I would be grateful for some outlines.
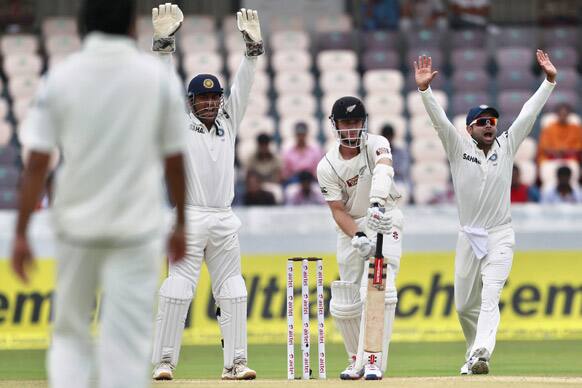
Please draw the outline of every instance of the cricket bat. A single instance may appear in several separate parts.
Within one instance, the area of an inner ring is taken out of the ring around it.
[[[383,334],[384,336],[385,308],[385,294],[387,271],[387,265],[382,254],[383,238],[382,234],[378,233],[377,238],[375,255],[369,259],[367,294],[365,303],[364,352],[365,362],[372,364],[377,364],[379,368],[381,365]]]

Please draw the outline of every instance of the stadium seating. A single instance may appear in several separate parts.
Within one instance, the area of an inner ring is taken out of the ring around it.
[[[308,124],[310,141],[319,141],[327,147],[337,144],[328,119],[333,104],[340,96],[353,95],[362,98],[368,108],[368,133],[377,134],[388,124],[394,128],[394,143],[410,151],[413,159],[412,185],[405,193],[419,204],[437,202],[449,195],[448,167],[440,141],[417,92],[412,63],[421,55],[430,55],[439,74],[431,84],[435,96],[461,134],[466,134],[465,115],[470,108],[482,104],[496,106],[501,114],[500,129],[506,129],[517,116],[524,103],[543,80],[535,63],[534,48],[545,47],[558,68],[558,88],[554,91],[532,133],[554,118],[553,112],[558,103],[567,102],[578,112],[582,109],[580,94],[581,80],[580,27],[525,27],[508,25],[482,30],[419,29],[404,31],[360,31],[353,26],[359,21],[349,15],[323,12],[309,17],[270,15],[264,31],[266,54],[259,58],[249,105],[239,131],[239,155],[248,155],[254,150],[257,134],[265,131],[286,147],[292,142],[295,122],[302,120]],[[81,47],[74,18],[54,17],[42,21],[40,34],[30,33],[5,34],[0,37],[3,76],[0,80],[0,87],[4,93],[0,101],[0,147],[12,144],[14,126],[25,118],[42,73],[60,62]],[[178,41],[174,64],[184,77],[184,85],[197,73],[213,73],[219,78],[228,94],[245,49],[233,14],[217,20],[213,15],[186,15],[177,37]],[[530,185],[538,177],[535,163],[536,141],[533,137],[525,140],[516,154],[516,163],[520,168],[523,182]],[[153,33],[150,15],[142,15],[137,22],[138,48],[150,53]],[[555,168],[544,167],[543,176],[545,186]],[[426,164],[438,161],[435,172],[429,173]],[[436,179],[433,183],[418,180],[423,174]],[[5,195],[4,205],[11,202],[11,194],[8,190]],[[573,121],[580,120],[580,115],[572,114]]]

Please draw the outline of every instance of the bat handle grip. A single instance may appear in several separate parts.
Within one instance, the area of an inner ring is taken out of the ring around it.
[[[376,246],[375,257],[378,258],[383,257],[382,253],[383,241],[383,234],[379,233],[378,232],[376,242]],[[380,207],[379,203],[373,203],[372,206],[380,208]]]

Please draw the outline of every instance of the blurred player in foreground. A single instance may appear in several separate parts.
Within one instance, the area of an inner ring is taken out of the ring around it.
[[[489,361],[494,349],[497,329],[500,321],[499,302],[501,292],[511,270],[515,241],[514,232],[511,225],[510,206],[510,191],[513,161],[520,144],[530,132],[540,112],[553,90],[557,72],[546,53],[538,49],[536,55],[538,63],[547,76],[535,94],[524,105],[519,115],[506,132],[497,137],[497,123],[499,115],[496,109],[483,105],[471,109],[466,117],[467,132],[463,133],[455,128],[435,99],[429,85],[438,72],[433,71],[430,57],[421,57],[414,64],[416,82],[425,107],[443,144],[450,164],[452,178],[458,206],[461,229],[458,236],[455,260],[455,303],[467,345],[466,361],[461,370],[461,374],[487,374],[489,370]]]
[[[138,51],[135,42],[135,5],[133,0],[110,2],[87,0],[82,4],[78,27],[84,36],[83,49],[49,71],[39,90],[21,134],[22,143],[32,151],[23,177],[17,226],[12,256],[12,267],[20,278],[27,282],[29,269],[34,259],[27,238],[27,228],[31,214],[43,187],[51,152],[58,147],[64,156],[56,180],[53,219],[57,237],[57,275],[53,334],[47,362],[50,386],[84,388],[97,376],[99,387],[148,387],[148,359],[153,331],[153,305],[164,246],[164,198],[162,185],[164,164],[169,188],[177,207],[176,225],[167,242],[170,261],[183,259],[185,248],[184,217],[184,200],[185,182],[182,151],[187,122],[182,114],[183,95],[178,77],[157,60]],[[90,327],[97,289],[102,289],[100,337],[97,349],[93,349]]]
[[[212,284],[213,295],[218,305],[217,316],[223,338],[224,367],[221,379],[232,380],[254,379],[257,372],[247,367],[247,290],[241,274],[240,246],[237,234],[241,224],[231,208],[234,192],[234,164],[236,135],[248,103],[258,57],[264,52],[257,11],[241,9],[237,14],[237,24],[246,44],[246,53],[234,78],[229,99],[223,102],[223,91],[217,78],[209,74],[199,74],[191,80],[188,87],[189,127],[186,136],[186,163],[187,181],[185,214],[188,226],[186,242],[187,247],[185,260],[179,263],[170,263],[169,275],[160,288],[152,361],[154,365],[153,378],[157,380],[171,380],[179,358],[182,335],[189,306],[195,294],[203,259],[207,265]],[[177,5],[167,3],[151,10],[154,29],[153,50],[167,63],[169,72],[175,45],[174,34],[183,21],[183,15]],[[186,112],[181,111],[180,116],[186,116]]]
[[[400,196],[394,187],[391,149],[388,140],[384,137],[367,133],[367,114],[363,103],[355,97],[342,97],[334,103],[330,118],[338,143],[318,162],[317,175],[321,190],[330,208],[338,229],[337,252],[340,280],[332,282],[331,291],[330,313],[343,337],[350,364],[340,374],[341,379],[352,380],[362,378],[381,378],[387,367],[388,351],[397,300],[395,281],[400,265],[403,218],[401,210],[397,208],[396,201]],[[368,258],[374,254],[376,233],[384,234],[383,253],[388,263],[387,285],[385,295],[385,329],[382,346],[381,367],[369,362],[363,350],[363,333],[364,321],[362,314],[368,278]],[[378,202],[385,212],[370,205]]]

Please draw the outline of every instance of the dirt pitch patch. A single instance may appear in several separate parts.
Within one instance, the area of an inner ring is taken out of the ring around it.
[[[361,381],[355,382],[336,380],[338,379],[305,381],[299,380],[292,381],[282,380],[260,380],[239,382],[231,381],[207,380],[179,380],[167,382],[157,382],[152,385],[153,388],[167,387],[172,388],[212,388],[218,386],[224,387],[231,386],[245,386],[254,388],[281,387],[297,388],[312,387],[335,388],[353,386],[357,384],[373,384],[379,386],[394,388],[414,388],[418,387],[437,388],[458,388],[465,387],[488,388],[492,387],[499,388],[538,388],[549,387],[554,388],[563,387],[570,388],[582,386],[582,377],[542,377],[520,376],[458,376],[454,377],[423,377],[389,378],[376,382],[367,382]],[[45,388],[49,386],[46,381],[14,381],[0,380],[0,388]]]

